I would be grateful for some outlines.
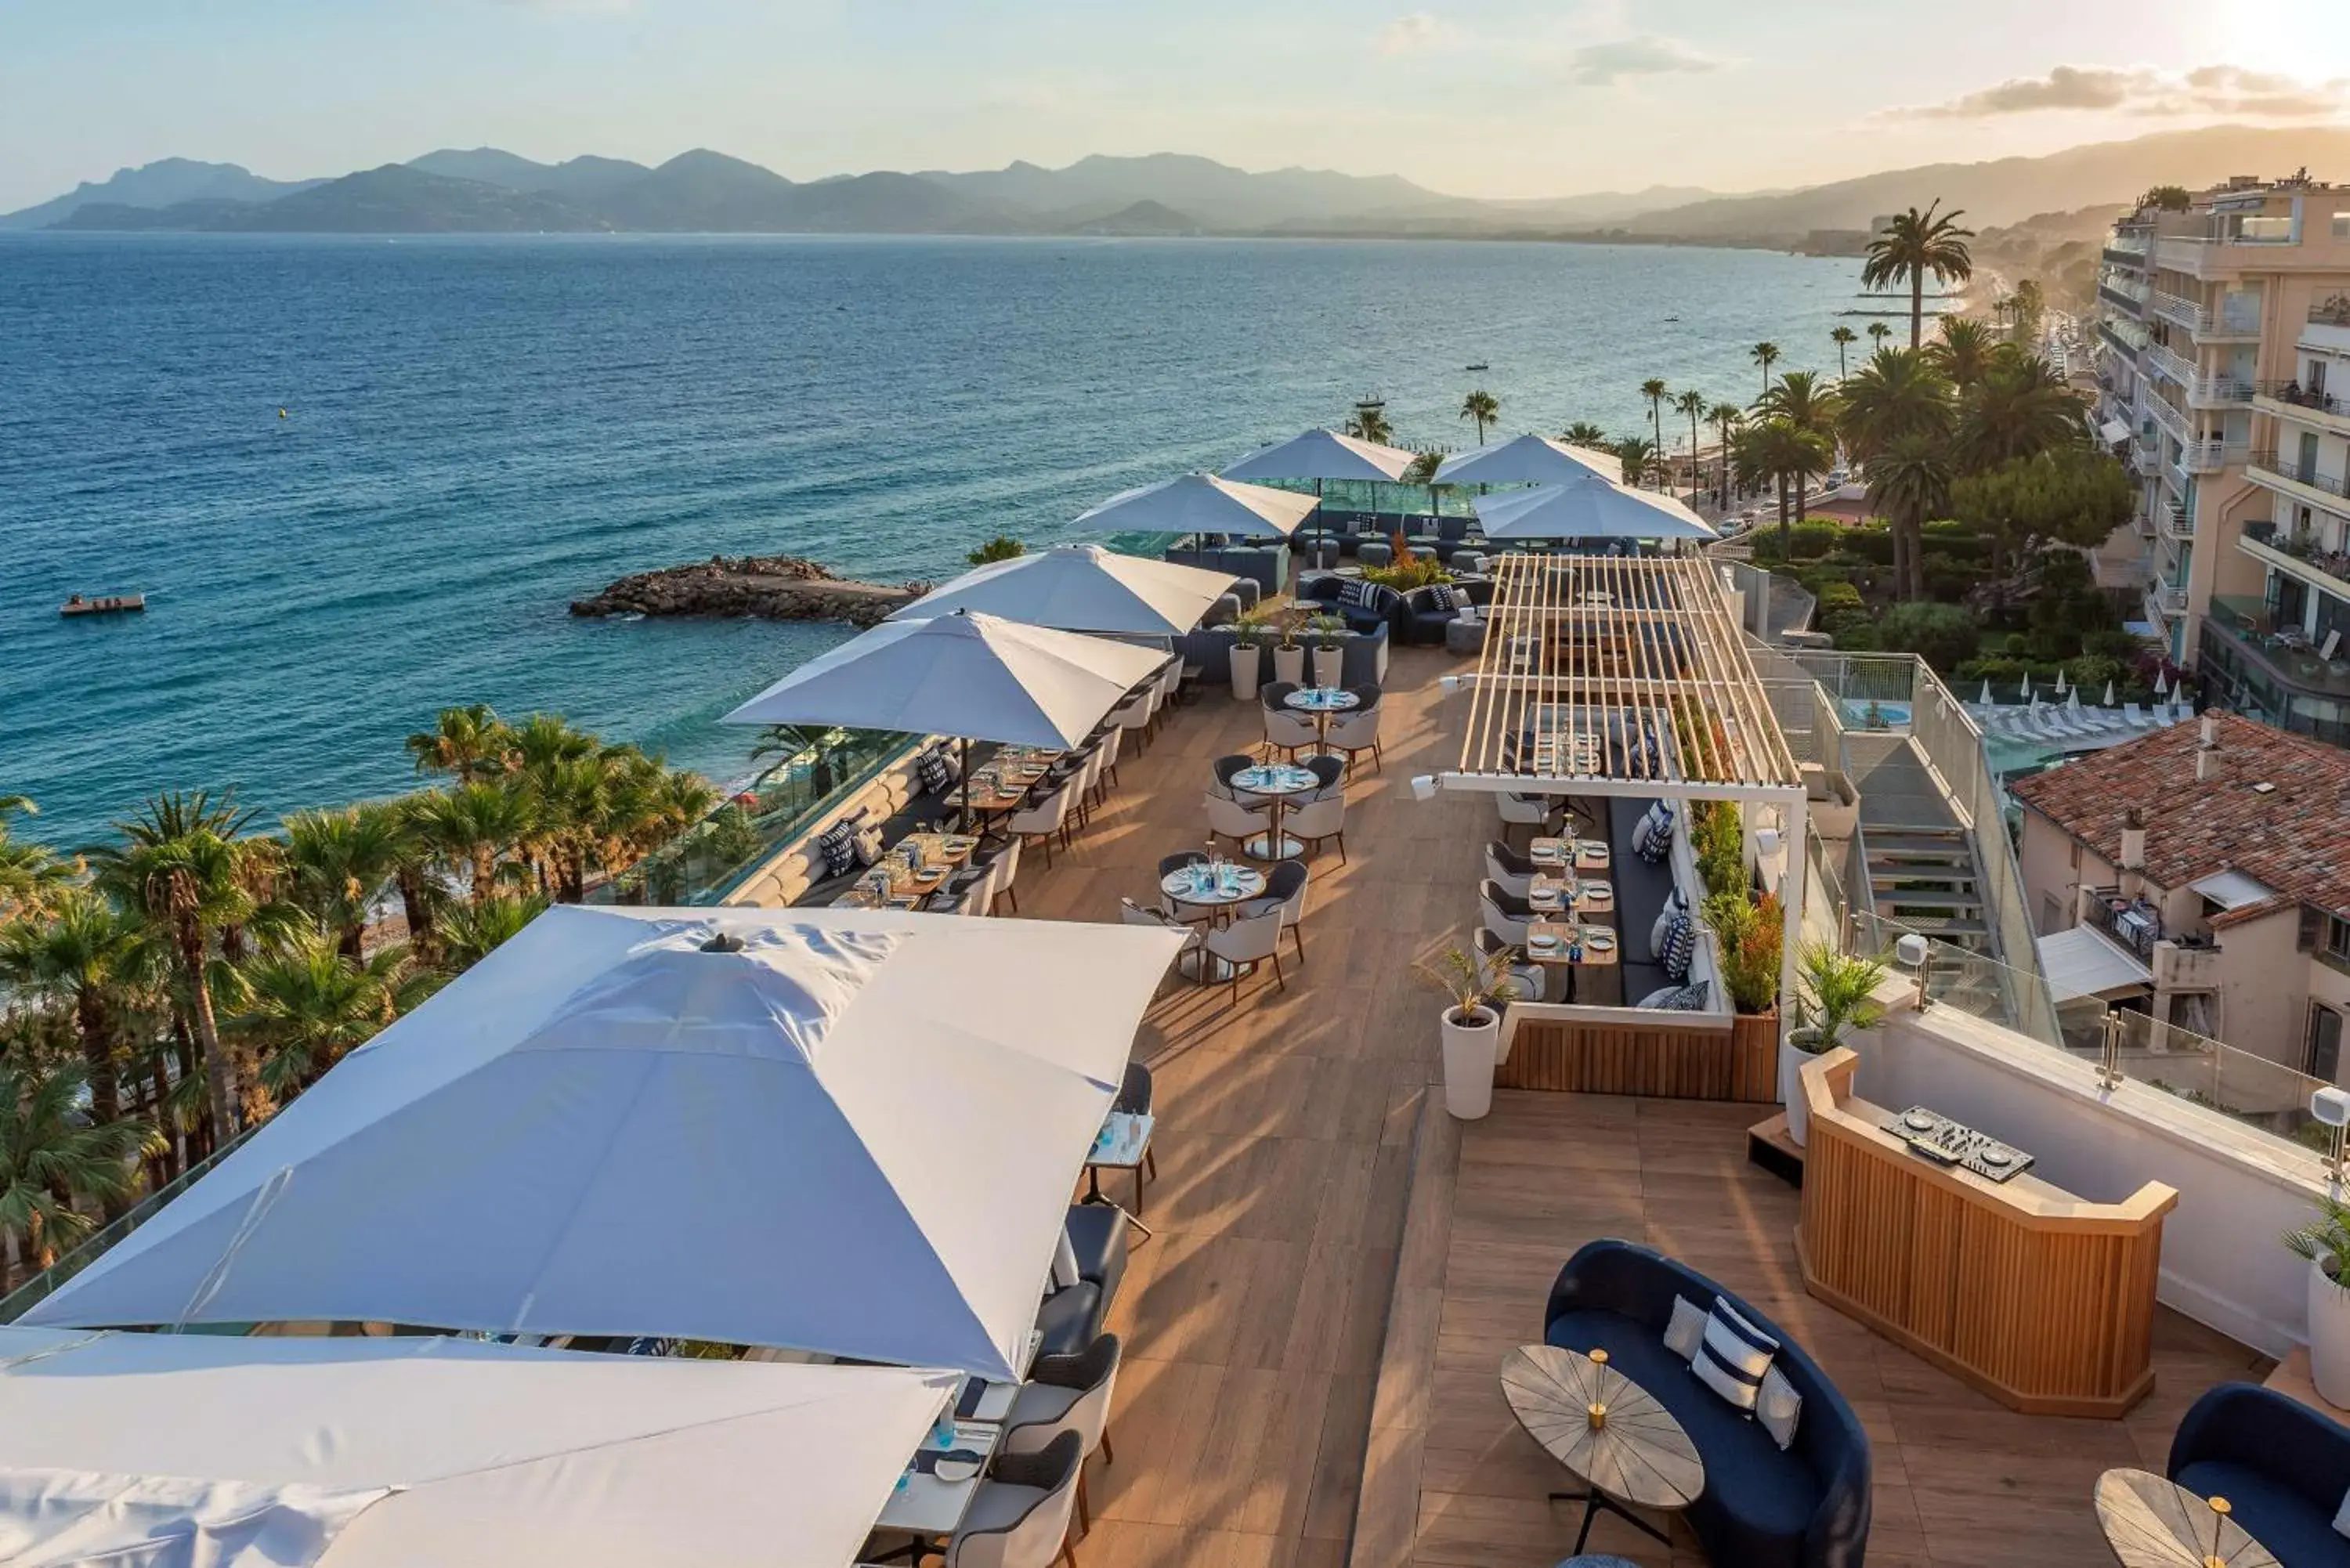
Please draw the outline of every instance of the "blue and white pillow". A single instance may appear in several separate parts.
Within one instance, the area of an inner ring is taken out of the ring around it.
[[[920,753],[915,765],[920,787],[926,794],[936,794],[942,793],[953,780],[953,774],[941,748],[934,746]]]
[[[1726,1402],[1742,1412],[1753,1414],[1759,1402],[1762,1386],[1779,1347],[1778,1342],[1754,1326],[1719,1298],[1711,1310],[1698,1352],[1690,1364],[1694,1374]]]
[[[1708,988],[1701,981],[1680,985],[1669,985],[1650,992],[1637,1004],[1641,1009],[1673,1011],[1703,1011],[1708,996]]]
[[[1674,819],[1673,809],[1669,802],[1660,800],[1655,803],[1636,826],[1631,836],[1633,851],[1648,864],[1661,864],[1669,854]]]
[[[1692,917],[1683,913],[1675,915],[1667,927],[1664,943],[1657,951],[1656,958],[1667,979],[1677,985],[1686,985],[1689,981],[1695,949],[1695,928]]]
[[[839,822],[826,829],[816,839],[816,847],[824,865],[827,877],[845,876],[858,867],[857,846],[858,821],[851,817]]]
[[[1686,894],[1677,885],[1667,898],[1651,929],[1648,944],[1649,950],[1652,955],[1661,952],[1665,945],[1670,921],[1675,915],[1688,913],[1690,907]]]
[[[1367,584],[1359,579],[1347,579],[1340,584],[1336,603],[1343,607],[1362,607],[1366,606],[1367,592],[1377,585]]]
[[[1676,1294],[1670,1318],[1662,1336],[1664,1346],[1686,1362],[1694,1361],[1709,1318],[1706,1311],[1686,1298]]]

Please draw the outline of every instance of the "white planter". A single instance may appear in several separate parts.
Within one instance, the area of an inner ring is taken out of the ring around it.
[[[1311,660],[1315,685],[1323,688],[1336,688],[1342,683],[1344,655],[1343,647],[1336,647],[1326,649],[1317,646],[1313,649]]]
[[[1447,1005],[1440,1016],[1446,1110],[1457,1119],[1480,1119],[1490,1112],[1500,1023],[1498,1015],[1490,1009],[1478,1008],[1473,1015],[1482,1021],[1464,1025],[1454,1021],[1454,1009]]]
[[[1231,676],[1233,697],[1239,701],[1254,701],[1258,692],[1262,651],[1259,647],[1235,644],[1231,654]]]
[[[1801,1068],[1814,1059],[1812,1054],[1804,1050],[1790,1038],[1782,1040],[1779,1056],[1779,1091],[1786,1112],[1790,1139],[1799,1148],[1805,1146],[1808,1128],[1808,1106],[1804,1096],[1800,1075]],[[1797,1031],[1799,1034],[1811,1031]]]
[[[2308,1328],[2312,1379],[2319,1395],[2336,1407],[2350,1407],[2350,1289],[2345,1289],[2313,1259],[2309,1271],[2308,1297]]]
[[[1301,644],[1291,647],[1275,646],[1273,654],[1273,661],[1275,681],[1302,686],[1306,649]]]

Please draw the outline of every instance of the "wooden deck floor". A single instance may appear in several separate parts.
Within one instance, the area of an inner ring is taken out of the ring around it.
[[[1579,1515],[1543,1498],[1564,1476],[1514,1426],[1495,1381],[1503,1352],[1540,1337],[1543,1301],[1560,1264],[1580,1242],[1608,1234],[1647,1240],[1752,1299],[1816,1355],[1871,1429],[1877,1486],[1872,1568],[2010,1563],[2068,1568],[2106,1559],[2088,1501],[2094,1477],[2111,1464],[2159,1465],[2179,1411],[2210,1383],[2266,1369],[2244,1348],[2167,1313],[2158,1331],[2158,1391],[2124,1423],[2028,1418],[2007,1412],[1803,1294],[1792,1251],[1796,1195],[1743,1160],[1752,1107],[1503,1091],[1486,1121],[1456,1124],[1426,1099],[1438,1074],[1434,999],[1410,970],[1474,919],[1475,853],[1494,825],[1482,800],[1411,801],[1407,781],[1458,754],[1437,710],[1437,674],[1461,666],[1440,653],[1399,649],[1388,681],[1384,771],[1360,775],[1349,793],[1346,865],[1333,850],[1312,861],[1304,969],[1230,992],[1180,987],[1161,999],[1136,1047],[1158,1074],[1158,1170],[1143,1212],[1158,1235],[1137,1248],[1110,1324],[1126,1345],[1111,1429],[1118,1462],[1090,1472],[1094,1530],[1076,1545],[1082,1568],[1463,1565],[1544,1568],[1566,1555]],[[1026,917],[1115,920],[1120,897],[1151,898],[1159,857],[1203,842],[1202,791],[1211,760],[1257,739],[1255,710],[1211,693],[1119,767],[1125,785],[1052,869],[1027,858],[1019,893]],[[1657,1568],[1704,1562],[1684,1532],[1674,1553],[1605,1520],[1591,1542]]]

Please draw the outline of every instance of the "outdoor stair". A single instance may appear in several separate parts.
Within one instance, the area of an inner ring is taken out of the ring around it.
[[[1867,876],[1877,914],[1938,939],[1979,952],[1989,951],[1990,936],[1974,846],[1966,829],[1953,826],[1876,825],[1867,830]]]

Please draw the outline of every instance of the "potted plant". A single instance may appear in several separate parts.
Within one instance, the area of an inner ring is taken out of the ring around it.
[[[1421,978],[1448,999],[1440,1019],[1447,1112],[1458,1119],[1477,1119],[1488,1115],[1498,1057],[1502,1012],[1517,994],[1506,952],[1496,956],[1490,970],[1478,955],[1455,944],[1430,961],[1417,966]]]
[[[1346,629],[1345,621],[1335,616],[1322,615],[1315,618],[1312,624],[1316,636],[1312,654],[1312,666],[1315,686],[1333,689],[1343,683],[1343,646],[1340,639]]]
[[[1275,681],[1303,686],[1305,649],[1297,636],[1301,616],[1295,608],[1283,611],[1280,617],[1280,640],[1274,645],[1273,660]]]
[[[1253,701],[1259,688],[1263,631],[1262,620],[1253,612],[1242,617],[1234,625],[1235,642],[1231,651],[1230,670],[1232,693],[1236,701]]]
[[[2307,1312],[2312,1380],[2319,1395],[2336,1407],[2350,1406],[2350,1204],[2331,1193],[2319,1201],[2316,1217],[2308,1225],[2285,1234],[2284,1242],[2295,1254],[2310,1262]]]
[[[1799,1025],[1789,1031],[1780,1058],[1780,1091],[1786,1108],[1790,1139],[1804,1147],[1808,1132],[1808,1107],[1801,1089],[1800,1068],[1812,1057],[1850,1044],[1852,1034],[1877,1025],[1885,1012],[1874,995],[1888,971],[1882,957],[1844,954],[1825,941],[1807,942],[1799,955]]]

